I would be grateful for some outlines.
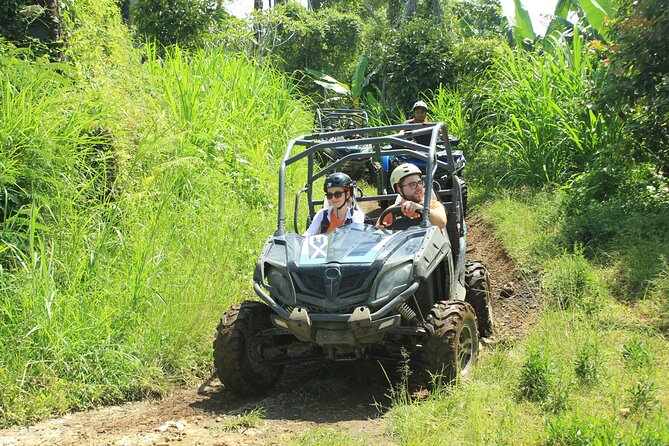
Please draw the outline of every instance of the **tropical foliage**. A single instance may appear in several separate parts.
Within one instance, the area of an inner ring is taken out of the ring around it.
[[[64,46],[52,39],[35,41],[28,31],[31,18],[43,17],[25,1],[11,0],[0,9],[0,107],[0,338],[0,424],[21,423],[74,409],[142,397],[201,379],[210,371],[210,340],[217,318],[231,303],[253,296],[250,277],[259,248],[275,221],[276,169],[286,141],[311,127],[307,105],[323,98],[322,89],[338,91],[368,110],[375,125],[394,123],[419,96],[430,103],[430,119],[444,121],[466,151],[471,201],[483,224],[498,237],[545,307],[527,337],[491,347],[469,381],[438,387],[422,402],[401,391],[388,414],[388,431],[402,444],[484,443],[489,444],[667,444],[669,289],[669,206],[667,68],[669,18],[663,0],[559,0],[546,36],[538,36],[520,0],[508,32],[496,0],[449,2],[447,7],[432,1],[311,1],[312,11],[290,2],[239,20],[197,0],[142,0],[136,5],[133,28],[123,21],[116,0],[57,2]],[[300,188],[300,172],[290,171],[289,188]]]

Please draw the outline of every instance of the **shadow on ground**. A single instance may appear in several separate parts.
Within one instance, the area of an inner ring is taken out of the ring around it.
[[[275,389],[258,396],[238,396],[228,390],[214,377],[200,386],[199,395],[203,398],[190,405],[213,415],[240,415],[259,407],[264,410],[263,419],[299,420],[328,423],[358,419],[372,419],[382,416],[391,403],[389,396],[391,386],[390,382],[395,382],[397,374],[392,364],[382,366],[377,362],[369,360],[350,362],[327,362],[286,367]]]

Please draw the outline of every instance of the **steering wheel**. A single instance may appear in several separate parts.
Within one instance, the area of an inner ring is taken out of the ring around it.
[[[384,228],[392,230],[403,230],[415,225],[419,225],[422,219],[423,211],[421,210],[416,211],[419,217],[413,218],[409,217],[402,212],[400,205],[394,205],[385,209],[381,214],[378,221],[382,224],[386,216],[392,215],[393,219],[391,223],[387,224]]]

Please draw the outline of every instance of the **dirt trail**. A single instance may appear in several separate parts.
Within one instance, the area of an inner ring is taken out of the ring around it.
[[[384,408],[389,406],[388,392],[389,384],[381,367],[374,362],[308,365],[287,368],[276,389],[264,397],[241,399],[226,391],[217,379],[203,383],[199,388],[180,390],[160,400],[150,400],[71,414],[25,427],[14,427],[0,431],[0,445],[117,445],[121,446],[178,444],[183,445],[284,445],[307,431],[318,428],[333,428],[345,431],[351,438],[363,438],[365,444],[390,445],[395,443],[385,430]],[[468,219],[468,260],[483,260],[490,272],[496,323],[495,343],[524,336],[539,311],[539,304],[526,282],[517,273],[513,263],[489,234],[482,222],[472,215]],[[255,408],[264,408],[263,419],[252,427],[229,428],[230,424]]]

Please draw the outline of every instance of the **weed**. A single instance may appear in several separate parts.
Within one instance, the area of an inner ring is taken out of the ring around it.
[[[555,376],[554,367],[549,358],[543,351],[533,346],[529,352],[521,370],[519,389],[520,396],[530,401],[541,402],[547,401],[550,396],[553,389],[553,381]]]
[[[544,289],[551,302],[560,309],[581,308],[590,314],[601,307],[601,291],[603,287],[594,274],[590,265],[583,255],[583,250],[581,246],[575,245],[573,253],[564,253],[547,266],[547,272],[543,280]]]
[[[346,433],[332,428],[319,428],[307,432],[298,439],[288,444],[298,446],[342,446],[361,445],[369,444],[362,438],[356,440]]]
[[[570,417],[564,417],[550,418],[546,420],[547,435],[546,446],[570,446],[599,445],[614,445],[618,444],[619,436],[618,432],[619,426],[614,422],[594,417],[581,418],[576,415]]]
[[[621,354],[624,361],[628,366],[636,368],[643,368],[650,364],[651,360],[651,355],[649,351],[649,348],[646,342],[637,336],[634,336],[621,346]]]
[[[384,373],[390,385],[388,396],[392,402],[393,406],[407,405],[411,404],[412,400],[409,380],[412,374],[409,352],[402,348],[401,353],[402,359],[398,364],[398,381],[394,383],[392,381],[384,369]]]
[[[257,407],[241,415],[230,420],[226,420],[220,427],[220,429],[226,431],[239,430],[243,429],[244,430],[255,427],[261,422],[266,410],[261,407]]]
[[[554,413],[558,413],[566,411],[569,407],[570,402],[571,384],[569,381],[558,378],[551,387],[551,391],[543,405],[544,409]]]
[[[627,398],[631,412],[634,413],[642,413],[651,411],[657,406],[658,402],[656,397],[657,389],[654,383],[650,382],[647,378],[643,377],[636,381],[634,385],[626,390]]]
[[[597,344],[593,342],[587,342],[578,350],[574,365],[574,369],[576,376],[582,384],[592,384],[598,381],[601,375],[602,363],[601,353],[600,352]]]

